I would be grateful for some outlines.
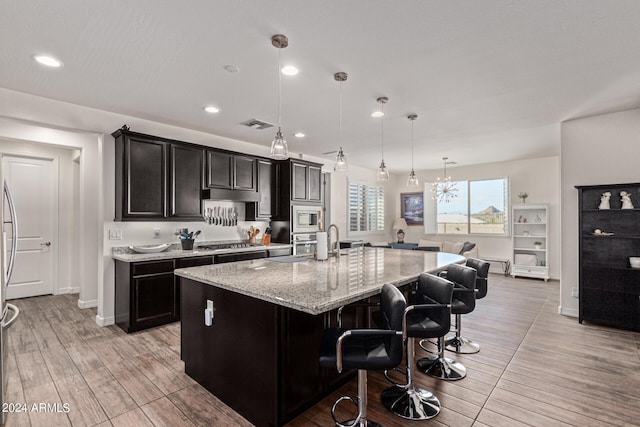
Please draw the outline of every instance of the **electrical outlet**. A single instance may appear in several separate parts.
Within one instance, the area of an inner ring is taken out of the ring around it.
[[[110,229],[109,232],[109,239],[112,240],[122,240],[122,230],[120,229]]]
[[[572,288],[571,293],[572,297],[577,298],[579,297],[579,293],[578,288]]]
[[[159,239],[160,237],[160,228],[153,228],[153,238],[155,239]]]

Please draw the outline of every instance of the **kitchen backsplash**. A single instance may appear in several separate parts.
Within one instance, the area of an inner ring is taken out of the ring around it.
[[[105,222],[104,229],[104,245],[105,253],[111,253],[111,248],[120,246],[168,243],[179,243],[178,236],[174,234],[178,228],[187,228],[191,231],[202,230],[196,241],[225,241],[248,240],[246,230],[252,226],[261,230],[257,237],[258,242],[269,222],[244,221],[245,213],[245,204],[228,201],[205,201],[205,208],[216,208],[216,211],[227,212],[235,209],[238,220],[236,226],[210,225],[204,221],[194,222],[182,222],[178,221],[164,222],[136,222],[132,221],[114,222]],[[120,240],[109,239],[114,230],[122,235]],[[159,236],[153,237],[157,229]]]

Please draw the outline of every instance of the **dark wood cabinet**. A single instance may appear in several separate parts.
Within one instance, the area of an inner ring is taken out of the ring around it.
[[[308,201],[321,202],[322,186],[322,172],[321,167],[310,165],[308,167]]]
[[[304,204],[313,205],[322,203],[323,184],[322,169],[322,165],[320,164],[297,159],[289,159],[275,162],[275,193],[272,198],[272,220],[281,221],[290,221],[291,207],[294,204]]]
[[[167,146],[164,142],[145,137],[119,133],[116,139],[116,220],[128,220],[164,218],[166,214],[167,177],[166,176]]]
[[[273,176],[273,164],[270,160],[257,159],[256,161],[257,177],[256,188],[259,195],[259,202],[246,202],[245,215],[247,221],[268,220],[272,217],[272,206],[276,206],[272,203],[273,185],[274,181]]]
[[[176,218],[200,219],[202,211],[202,200],[200,196],[202,185],[203,157],[203,150],[199,148],[174,144],[170,144],[171,154],[170,180],[171,186],[169,194],[171,198],[170,202],[169,217]]]
[[[209,149],[207,152],[207,177],[206,184],[208,188],[214,188],[256,191],[256,161],[255,157],[240,155],[224,151]]]
[[[640,183],[588,186],[577,186],[579,193],[579,322],[584,320],[607,325],[640,331],[640,269],[632,268],[629,263],[629,256],[640,256],[640,209],[621,209],[620,192],[625,191],[631,194],[631,200],[636,203],[640,202]],[[610,209],[599,209],[601,195],[606,192],[611,192]],[[595,234],[596,229],[602,230],[602,234]]]
[[[304,201],[308,200],[308,165],[297,163],[292,162],[291,167],[291,189],[292,195],[291,199],[298,201]]]
[[[188,220],[201,220],[201,191],[203,168],[203,150],[193,145],[133,132],[124,127],[111,134],[115,137],[115,220],[120,221]]]
[[[115,260],[116,273],[115,282],[115,323],[128,333],[180,320],[180,281],[173,275],[174,268],[181,268],[213,264],[213,256],[202,257],[184,258],[155,261],[148,261],[131,263]]]

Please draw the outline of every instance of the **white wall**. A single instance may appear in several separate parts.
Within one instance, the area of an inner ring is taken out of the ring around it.
[[[454,167],[447,167],[447,173],[455,180],[487,179],[508,177],[510,182],[510,204],[521,203],[521,199],[516,198],[519,192],[526,192],[530,195],[526,200],[527,204],[542,203],[548,203],[550,211],[549,234],[549,269],[551,278],[559,279],[561,274],[560,251],[560,163],[558,156],[534,159],[492,163],[478,165]],[[444,236],[424,234],[424,226],[410,226],[405,232],[405,242],[416,242],[421,238],[440,241],[447,240],[468,240],[476,243],[481,257],[493,257],[509,259],[513,262],[512,255],[512,241],[510,236],[496,236],[460,234]],[[400,192],[412,192],[406,188],[407,171],[406,175],[396,176],[395,197],[390,205],[393,218],[400,216],[401,207],[400,198]],[[435,170],[420,170],[416,171],[422,185],[426,181],[433,181],[442,176],[442,169]],[[500,271],[499,266],[492,266],[492,271]]]
[[[561,169],[562,190],[561,194],[562,212],[562,273],[560,311],[564,314],[578,316],[578,299],[571,297],[571,288],[578,287],[578,194],[574,186],[639,182],[638,164],[640,157],[640,109],[572,120],[561,124]],[[634,200],[634,204],[638,206],[640,201]]]

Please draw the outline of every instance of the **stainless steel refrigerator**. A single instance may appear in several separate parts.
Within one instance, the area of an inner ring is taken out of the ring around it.
[[[7,287],[11,279],[17,251],[17,238],[18,234],[14,203],[8,186],[0,168],[0,181],[3,185],[1,209],[2,231],[2,237],[0,240],[0,262],[1,266],[0,273],[0,309],[1,307],[0,335],[0,408],[4,408],[8,381],[6,370],[7,369],[8,343],[7,337],[9,328],[16,320],[19,314],[19,309],[14,305],[6,302],[6,296]],[[4,424],[6,415],[4,410],[0,410],[0,424]]]

